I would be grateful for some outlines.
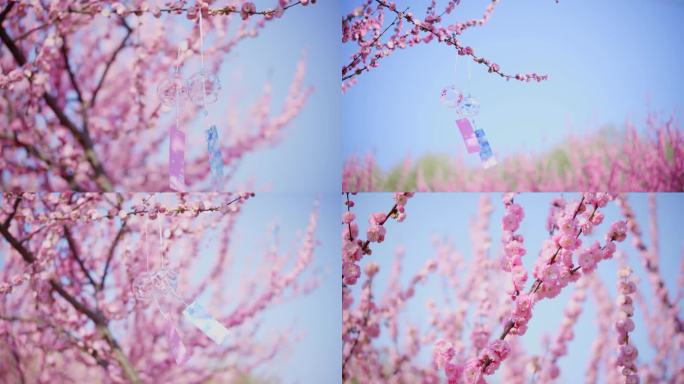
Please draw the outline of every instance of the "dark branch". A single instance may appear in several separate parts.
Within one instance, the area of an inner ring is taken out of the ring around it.
[[[119,45],[114,51],[107,62],[105,64],[104,70],[92,94],[91,100],[89,104],[90,108],[95,106],[97,97],[103,85],[109,71],[114,62],[121,51],[125,48],[126,44],[132,33],[132,29],[126,22],[122,17],[122,24],[127,30],[126,34]]]
[[[76,192],[84,190],[76,183],[73,173],[65,168],[63,164],[56,163],[42,152],[36,147],[30,144],[20,141],[19,136],[14,132],[12,137],[4,136],[0,137],[0,139],[4,139],[13,140],[16,145],[25,149],[28,154],[43,162],[48,168],[57,168],[60,176],[67,182],[71,190]]]
[[[68,227],[65,224],[63,227],[64,235],[67,241],[69,247],[73,256],[76,260],[80,268],[93,287],[97,289],[97,285],[89,272],[80,256],[80,253],[77,245]]]
[[[6,17],[16,3],[15,1],[9,1],[9,2],[0,14],[0,25],[4,21]]]
[[[5,229],[9,228],[10,223],[17,213],[18,207],[22,199],[22,195],[19,195],[16,199],[13,204],[13,210],[5,221],[2,225],[2,227],[7,228]]]
[[[103,290],[111,261],[115,253],[116,248],[126,231],[126,221],[123,221],[122,225],[119,230],[109,250],[104,270],[101,279],[99,286],[99,290]]]
[[[78,99],[82,105],[81,107],[85,109],[84,100],[83,95],[75,77],[75,74],[72,68],[69,60],[67,43],[66,36],[62,36],[63,43],[61,46],[61,52],[66,70],[72,86],[77,94]]]

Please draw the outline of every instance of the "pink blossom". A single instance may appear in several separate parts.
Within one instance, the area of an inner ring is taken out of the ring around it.
[[[380,225],[375,224],[370,226],[369,227],[367,231],[367,237],[370,242],[377,242],[379,243],[383,241],[385,236],[386,231],[384,227]]]
[[[455,351],[452,344],[445,340],[440,340],[435,343],[435,347],[433,350],[433,364],[436,369],[441,369],[445,367],[451,360],[455,355]]]
[[[250,16],[256,12],[256,7],[254,3],[250,2],[244,2],[241,7],[240,14],[242,20],[247,20]]]
[[[355,216],[352,212],[348,211],[343,214],[342,223],[347,224],[348,224],[354,221],[355,217]]]

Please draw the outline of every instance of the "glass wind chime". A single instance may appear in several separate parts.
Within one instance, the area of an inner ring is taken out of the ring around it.
[[[199,12],[200,50],[201,67],[199,72],[184,81],[180,74],[180,49],[178,53],[178,61],[173,76],[159,84],[157,91],[162,104],[168,107],[175,106],[176,121],[170,132],[169,159],[169,185],[172,190],[179,191],[185,191],[186,187],[184,170],[185,166],[185,149],[186,139],[184,130],[180,126],[180,99],[189,99],[202,110],[204,124],[209,128],[205,131],[212,184],[212,190],[220,190],[223,182],[223,162],[221,154],[218,132],[215,124],[209,124],[207,105],[218,101],[218,93],[221,88],[219,80],[215,75],[205,71],[203,42],[204,38],[202,12]]]
[[[228,336],[229,330],[213,317],[209,313],[204,307],[195,301],[188,304],[177,291],[178,270],[170,267],[170,263],[164,258],[161,219],[157,219],[159,223],[159,235],[161,262],[159,267],[155,269],[150,269],[149,254],[145,250],[146,260],[146,271],[137,276],[133,283],[132,290],[137,302],[143,305],[148,305],[153,303],[166,322],[167,328],[167,337],[174,359],[180,366],[189,360],[190,356],[183,340],[177,324],[180,320],[176,321],[171,315],[164,310],[162,304],[167,303],[179,304],[183,306],[183,316],[204,334],[217,344],[221,345]],[[145,227],[145,243],[147,240],[147,221]]]
[[[468,153],[478,153],[482,164],[485,169],[491,168],[497,164],[494,154],[482,128],[476,128],[475,119],[479,112],[479,104],[478,100],[460,90],[453,84],[442,89],[440,96],[441,102],[448,107],[456,110],[457,117],[456,124],[462,136]]]

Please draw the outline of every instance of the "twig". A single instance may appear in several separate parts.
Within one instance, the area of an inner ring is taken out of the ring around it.
[[[77,84],[74,71],[71,67],[68,55],[68,50],[66,36],[62,36],[63,43],[61,46],[61,52],[66,70],[71,83],[74,89],[77,94],[78,99],[82,105],[81,108],[85,108],[84,98],[80,88]]]
[[[18,146],[25,149],[27,153],[44,163],[49,168],[57,168],[59,174],[67,183],[72,191],[78,192],[83,190],[76,182],[73,173],[68,171],[63,164],[59,164],[50,159],[46,155],[33,145],[20,141],[18,134],[14,131],[11,136],[5,135],[0,135],[0,139],[5,140],[12,140]]]
[[[390,24],[377,36],[375,38],[368,46],[374,46],[380,38],[398,21],[400,20],[399,14],[397,14],[391,24]],[[343,67],[343,72],[353,67],[357,62],[362,53],[358,52],[353,57],[351,61],[347,66]],[[359,74],[365,70],[368,66],[364,66],[363,68],[358,69],[351,74],[346,76],[342,76],[342,81],[347,80]],[[411,8],[407,7],[403,12],[404,13],[406,12]]]
[[[104,269],[99,285],[99,289],[101,292],[104,288],[105,283],[111,261],[115,253],[116,248],[126,231],[126,225],[128,221],[124,220],[121,227],[117,233],[109,250]]]
[[[9,226],[12,220],[15,216],[17,212],[19,204],[21,203],[22,197],[20,194],[16,199],[13,204],[13,210],[2,225],[5,229],[9,228]]]
[[[80,257],[79,251],[77,245],[74,240],[68,227],[65,224],[63,227],[64,235],[67,241],[69,247],[73,256],[76,260],[80,268],[89,281],[92,286],[96,289],[97,285]]]
[[[361,335],[361,330],[357,330],[358,334],[353,343],[349,353],[345,358],[342,365],[342,369],[343,379],[346,379],[346,374],[345,369],[348,362],[353,355],[356,348],[359,342]],[[369,319],[371,310],[372,290],[372,282],[373,278],[371,277],[368,282],[368,296],[367,294],[368,308],[363,319],[363,327],[366,327]]]
[[[112,65],[119,54],[125,47],[126,43],[132,34],[132,29],[126,22],[122,17],[122,24],[127,30],[126,34],[122,40],[119,45],[114,51],[107,62],[105,64],[104,70],[94,90],[88,107],[92,108],[95,106],[97,97],[103,85],[109,71]]]

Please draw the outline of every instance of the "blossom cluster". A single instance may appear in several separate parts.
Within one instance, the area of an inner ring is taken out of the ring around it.
[[[522,258],[526,253],[524,245],[524,238],[521,234],[515,233],[524,217],[524,210],[520,205],[513,202],[513,196],[510,194],[505,194],[504,199],[505,212],[502,221],[503,236],[502,234],[503,255],[501,261],[501,266],[504,271],[511,273],[512,284],[511,295],[513,299],[518,296],[519,292],[523,290],[528,277],[527,272],[522,264]]]
[[[555,339],[549,349],[549,356],[545,359],[545,363],[541,375],[544,382],[548,382],[557,379],[560,374],[560,370],[557,364],[558,359],[564,356],[568,353],[568,344],[574,337],[574,333],[573,328],[579,317],[582,311],[582,305],[587,296],[586,291],[588,280],[582,277],[577,283],[573,294],[564,311],[564,317]]]
[[[618,310],[618,317],[615,324],[615,328],[618,333],[617,341],[619,346],[618,349],[617,366],[621,368],[621,373],[625,378],[625,383],[630,384],[639,384],[638,369],[636,363],[636,359],[638,355],[638,351],[635,345],[629,342],[629,333],[635,330],[635,325],[632,319],[634,312],[633,300],[632,297],[636,291],[636,286],[632,272],[628,266],[618,271],[618,282],[617,286],[619,295],[617,300]]]
[[[315,4],[316,0],[298,0],[291,2],[287,0],[278,0],[278,5],[274,8],[269,8],[262,10],[257,10],[253,2],[245,0],[238,4],[232,4],[219,8],[209,8],[207,2],[198,2],[194,5],[187,5],[188,1],[178,1],[168,7],[160,6],[157,2],[151,1],[139,1],[134,4],[130,5],[118,1],[112,2],[107,6],[96,3],[90,4],[80,7],[69,7],[63,10],[57,10],[57,12],[91,15],[100,14],[106,17],[114,15],[123,17],[131,15],[136,15],[138,16],[149,13],[155,18],[159,18],[164,14],[171,14],[176,15],[185,14],[188,19],[196,19],[201,11],[204,16],[239,14],[242,20],[245,20],[251,16],[260,15],[267,19],[281,17],[286,10],[297,5],[304,5]]]
[[[546,298],[555,298],[568,283],[578,281],[583,274],[590,274],[600,260],[611,258],[616,250],[615,242],[622,242],[626,237],[627,228],[625,221],[617,221],[612,224],[605,236],[606,244],[602,247],[596,243],[580,252],[578,259],[579,266],[575,267],[573,260],[574,252],[582,246],[580,235],[591,233],[596,225],[600,225],[604,217],[598,209],[605,207],[615,196],[605,193],[584,193],[579,201],[569,202],[557,202],[556,206],[563,206],[563,210],[555,214],[556,220],[553,233],[550,238],[546,240],[532,273],[536,279],[529,292],[517,295],[502,334],[496,341],[504,341],[507,335],[522,335],[526,333],[528,323],[532,316],[532,310],[536,302]],[[505,357],[485,353],[467,362],[463,374],[467,383],[483,381],[483,376],[493,374],[498,368]],[[514,205],[512,197],[509,193],[503,198],[506,209],[502,222],[503,230],[517,230],[524,214],[522,209]],[[556,374],[553,366],[546,374]],[[560,347],[557,351],[559,355],[563,351]],[[450,372],[446,372],[448,378]],[[583,265],[587,267],[585,271]]]
[[[394,199],[395,203],[388,213],[378,212],[371,214],[368,220],[369,225],[366,231],[366,241],[358,238],[359,233],[358,224],[355,222],[356,216],[351,209],[354,205],[347,192],[345,204],[347,209],[342,216],[342,222],[343,226],[342,235],[343,242],[342,247],[342,270],[343,284],[350,285],[354,285],[360,276],[360,268],[358,263],[365,255],[369,255],[373,252],[370,247],[370,243],[380,243],[384,241],[386,230],[384,225],[388,219],[393,218],[399,222],[403,221],[406,217],[405,206],[409,198],[413,196],[413,193],[405,193],[399,192],[394,194]]]
[[[486,67],[488,72],[496,74],[507,80],[532,81],[545,81],[549,76],[535,73],[513,75],[502,72],[499,65],[486,58],[476,55],[473,48],[462,43],[460,39],[462,34],[470,28],[486,24],[500,0],[492,0],[485,10],[481,18],[452,22],[446,22],[447,17],[453,13],[460,2],[459,0],[449,0],[442,10],[438,9],[436,1],[432,0],[425,9],[425,14],[422,19],[412,11],[405,9],[393,1],[381,0],[364,0],[362,4],[354,9],[342,18],[342,42],[356,45],[348,64],[342,66],[342,87],[343,91],[353,85],[359,75],[379,66],[380,61],[398,50],[422,44],[434,42],[452,47],[459,56],[469,56],[473,61]],[[383,38],[391,29],[391,33]]]
[[[378,299],[373,292],[373,281],[379,271],[379,265],[374,262],[369,262],[364,269],[366,277],[360,291],[360,297],[355,304],[354,295],[350,286],[343,286],[342,291],[343,314],[342,331],[343,348],[342,353],[342,374],[344,382],[353,378],[362,382],[376,382],[380,377],[388,378],[383,372],[383,357],[374,350],[373,343],[380,337],[383,324],[388,324],[387,334],[395,343],[399,343],[398,326],[397,321],[400,312],[408,300],[414,296],[417,286],[427,280],[428,276],[434,273],[437,268],[437,263],[433,260],[428,260],[425,264],[409,281],[405,288],[400,284],[398,273],[393,274],[388,288],[382,298]],[[399,367],[414,357],[423,342],[419,336],[416,328],[408,328],[406,336],[406,350],[402,352],[396,350],[391,353],[391,363]],[[415,372],[416,377],[430,378],[437,381],[437,375],[428,368]],[[397,266],[403,254],[403,250],[398,250],[396,256]]]

